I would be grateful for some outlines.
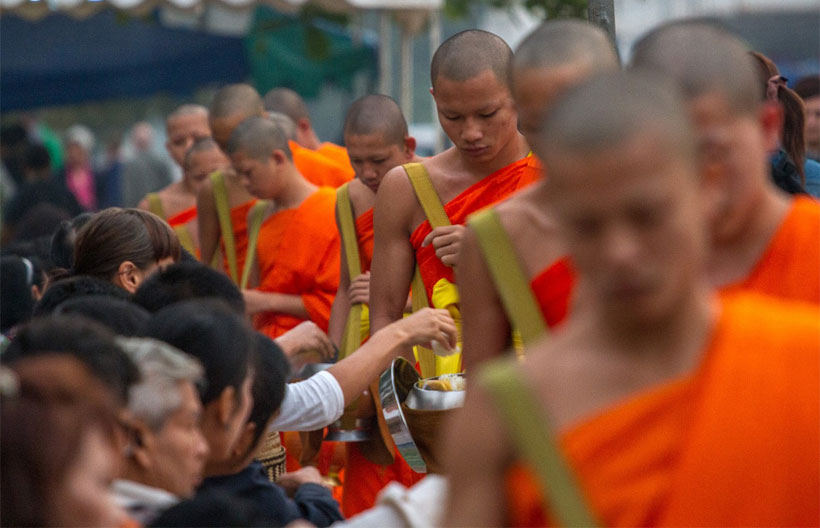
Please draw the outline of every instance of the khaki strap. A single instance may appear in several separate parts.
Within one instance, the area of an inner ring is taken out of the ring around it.
[[[468,222],[476,236],[494,283],[512,327],[519,332],[524,345],[529,345],[549,332],[534,294],[528,282],[510,239],[494,208],[489,208],[471,216]]]
[[[196,257],[196,247],[193,241],[193,239],[186,225],[179,225],[171,227],[176,233],[182,247],[192,255]],[[148,193],[146,197],[148,201],[150,211],[164,220],[167,220],[161,200],[158,193]]]
[[[481,368],[478,378],[479,383],[488,390],[501,418],[505,421],[512,441],[521,459],[533,470],[544,497],[544,510],[550,512],[560,526],[593,526],[597,525],[570,466],[561,452],[540,404],[531,390],[518,373],[519,362],[503,359],[490,362]]]
[[[256,258],[256,250],[259,234],[264,217],[264,212],[271,202],[264,200],[259,200],[250,210],[248,224],[248,244],[245,263],[240,283],[239,285],[240,289],[246,289],[252,267]]]
[[[361,274],[361,263],[352,205],[349,195],[348,182],[337,188],[336,210],[339,221],[341,238],[345,253],[346,259],[343,265],[347,266],[348,276],[352,280]],[[338,360],[342,360],[351,354],[361,346],[361,327],[362,305],[359,303],[351,305],[346,321],[339,353]]]
[[[217,214],[220,226],[221,235],[224,246],[229,269],[230,276],[235,283],[239,283],[236,246],[233,230],[228,197],[224,173],[218,170],[214,172],[210,175]]]
[[[437,194],[427,171],[422,163],[409,163],[403,165],[419,202],[432,228],[449,225],[451,223]],[[429,306],[426,290],[417,265],[411,285],[412,307],[414,312]],[[419,346],[416,350],[422,378],[433,377],[437,375],[436,368],[436,357],[432,350]]]
[[[164,220],[166,219],[166,217],[162,203],[158,193],[148,193],[146,196],[148,203],[150,212],[158,216]]]

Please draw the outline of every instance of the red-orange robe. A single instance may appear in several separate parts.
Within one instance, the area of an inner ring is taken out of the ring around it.
[[[319,152],[302,147],[294,141],[289,141],[289,145],[295,166],[305,179],[318,186],[326,186],[336,188],[354,178],[354,172],[349,163],[343,164]]]
[[[172,227],[183,226],[196,219],[197,215],[197,210],[196,206],[193,206],[183,210],[178,213],[167,218],[167,223]]]
[[[237,272],[240,280],[244,269],[247,253],[248,240],[247,221],[250,210],[255,204],[256,200],[254,199],[230,209],[230,215],[236,253]],[[227,251],[225,247],[224,240],[220,237],[220,242],[223,258],[223,265],[225,272],[230,275],[230,267],[227,258]]]
[[[563,257],[547,267],[531,281],[530,286],[534,294],[547,326],[551,328],[562,322],[567,316],[572,292],[575,285],[576,277],[568,257]]]
[[[333,160],[340,165],[344,167],[350,167],[351,172],[352,170],[348,154],[344,147],[328,142],[324,142],[318,147],[317,152]]]
[[[339,275],[340,241],[335,225],[335,210],[336,194],[334,189],[324,187],[315,192],[296,208],[277,212],[263,222],[257,244],[257,258],[260,274],[260,291],[300,295],[311,320],[326,332],[332,303],[338,287]],[[264,312],[255,317],[255,327],[272,338],[276,338],[305,320],[284,313]]]
[[[345,517],[350,517],[370,508],[374,505],[378,493],[389,483],[395,481],[409,487],[421,480],[425,475],[414,472],[396,449],[394,453],[395,460],[392,464],[385,466],[372,463],[360,451],[355,443],[347,443],[346,451],[344,493],[342,499],[342,512]],[[360,256],[362,272],[370,270],[373,251],[373,208],[356,218],[356,232]]]
[[[766,249],[748,276],[738,283],[726,287],[721,290],[729,293],[741,290],[748,290],[785,299],[806,301],[815,305],[820,304],[820,248],[820,203],[809,197],[802,196],[794,199],[791,208]]]
[[[445,205],[444,209],[452,225],[463,225],[469,215],[503,200],[540,177],[540,170],[536,170],[537,162],[533,156],[527,156],[485,177],[465,190]],[[432,289],[442,277],[454,283],[453,268],[446,266],[437,258],[432,243],[422,248],[422,242],[431,231],[430,222],[426,220],[410,235],[410,241],[415,251],[416,261],[428,295],[428,300],[432,307]]]
[[[691,375],[639,393],[563,432],[560,444],[594,515],[603,526],[816,526],[820,517],[820,322],[815,308],[805,303],[790,303],[751,294],[723,296],[722,312],[700,366]],[[508,474],[506,483],[509,526],[544,526],[552,521],[544,510],[540,489],[529,470],[518,464]]]

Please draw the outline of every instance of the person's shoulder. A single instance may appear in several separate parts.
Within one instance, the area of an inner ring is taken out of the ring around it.
[[[735,328],[737,333],[763,346],[774,349],[803,348],[808,347],[815,350],[820,354],[820,306],[804,301],[785,299],[747,291],[721,295],[724,320]]]

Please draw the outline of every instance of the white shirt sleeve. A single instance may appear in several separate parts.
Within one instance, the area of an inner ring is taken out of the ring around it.
[[[320,429],[331,424],[339,419],[344,411],[344,396],[340,385],[333,375],[326,371],[322,371],[303,381],[287,384],[284,398],[278,415],[270,425],[270,430],[277,431],[311,431]]]

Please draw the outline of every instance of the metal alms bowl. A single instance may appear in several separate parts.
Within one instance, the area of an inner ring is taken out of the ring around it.
[[[412,364],[404,358],[396,358],[390,367],[381,376],[379,382],[379,394],[382,405],[382,412],[389,431],[400,453],[411,468],[418,473],[427,473],[427,466],[413,439],[401,408],[402,404],[420,377]]]
[[[413,386],[405,402],[408,408],[419,410],[449,410],[463,407],[465,399],[465,390],[444,391],[440,391],[423,388],[424,382],[439,379],[437,377],[417,381]]]

